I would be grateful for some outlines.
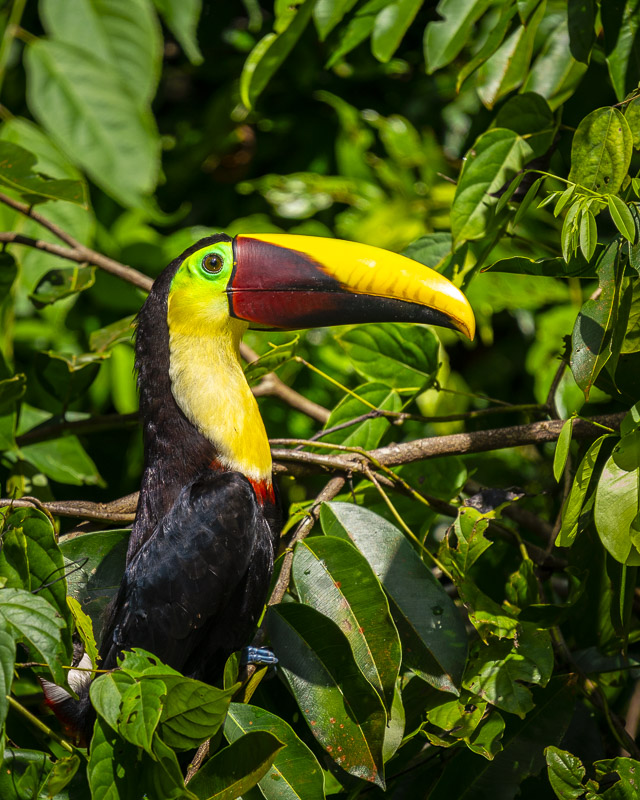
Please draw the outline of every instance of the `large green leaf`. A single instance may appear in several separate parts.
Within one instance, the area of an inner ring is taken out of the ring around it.
[[[174,749],[187,750],[196,747],[206,739],[214,735],[223,724],[231,698],[237,690],[237,686],[233,686],[226,691],[192,679],[179,677],[162,677],[167,687],[167,695],[163,705],[160,721],[159,735],[166,744]]]
[[[66,683],[66,676],[62,667],[67,655],[61,641],[61,631],[65,626],[64,620],[56,615],[54,607],[43,598],[21,589],[5,588],[0,591],[0,623],[16,640],[26,645],[35,659],[47,663],[55,682],[61,684]]]
[[[424,38],[424,55],[428,73],[432,73],[449,63],[455,58],[467,42],[474,23],[479,19],[490,4],[490,0],[440,0],[437,8],[438,14],[442,17],[442,21],[431,22],[426,28]]]
[[[572,545],[579,530],[580,515],[585,501],[588,489],[598,456],[603,443],[609,437],[605,435],[600,437],[589,446],[578,467],[568,496],[563,507],[561,528],[555,543],[558,547],[567,547]]]
[[[49,199],[66,201],[87,207],[87,187],[82,181],[65,179],[51,179],[34,171],[37,161],[37,157],[25,149],[9,141],[0,141],[0,185],[7,187],[27,197],[31,204]]]
[[[152,193],[157,182],[159,166],[159,138],[150,114],[140,110],[130,95],[122,89],[120,76],[92,53],[71,44],[54,40],[38,39],[28,47],[25,60],[28,77],[28,101],[31,111],[69,158],[84,169],[94,182],[126,206],[139,206],[143,196]]]
[[[189,789],[195,793],[200,800],[233,800],[249,790],[261,780],[269,770],[274,760],[286,745],[277,738],[273,733],[262,730],[245,734],[212,756],[198,772],[189,784]]]
[[[595,498],[594,517],[597,531],[604,546],[616,560],[629,566],[640,566],[640,432],[636,431],[622,438],[605,464],[599,480]]]
[[[76,485],[105,485],[95,464],[83,447],[76,436],[66,436],[61,438],[23,446],[20,451],[24,459],[35,466],[42,473],[52,479],[61,483]]]
[[[604,32],[604,46],[610,78],[619,101],[623,101],[628,93],[636,88],[640,79],[640,57],[638,53],[640,30],[640,0],[608,0],[601,8],[602,25]]]
[[[476,77],[478,93],[484,105],[488,108],[493,108],[496,102],[521,84],[526,76],[533,50],[534,38],[539,24],[545,11],[545,4],[541,3],[525,25],[521,25],[512,33],[508,37],[496,51],[479,69]]]
[[[619,260],[619,243],[615,240],[607,246],[598,263],[599,291],[597,295],[585,302],[577,318],[572,335],[571,367],[575,381],[588,398],[592,387],[601,371],[613,354],[612,347],[613,334],[619,307],[619,290],[622,275]]]
[[[532,149],[533,155],[537,157],[546,153],[553,141],[556,125],[553,113],[546,100],[538,94],[531,92],[525,92],[510,98],[502,105],[495,119],[495,127],[512,130],[522,136],[526,136],[527,142]]]
[[[580,123],[573,138],[571,156],[571,168],[569,180],[594,191],[606,194],[617,194],[629,169],[633,146],[633,136],[624,115],[616,108],[606,107],[597,109],[586,116]]]
[[[467,654],[467,637],[462,620],[453,602],[399,530],[386,520],[365,508],[348,503],[324,503],[319,516],[325,534],[344,538],[352,542],[366,558],[391,600],[391,609],[404,644],[404,662],[426,681],[441,690],[458,693]]]
[[[273,734],[286,746],[286,750],[279,751],[268,771],[259,782],[260,789],[266,800],[324,800],[324,781],[322,769],[312,752],[298,737],[288,723],[279,717],[257,706],[238,703],[231,703],[225,722],[224,731],[226,737],[230,742],[234,742],[247,732],[264,730]]]
[[[0,729],[3,728],[9,705],[8,699],[13,681],[16,649],[14,638],[5,625],[0,628]]]
[[[73,3],[60,4],[53,0],[42,0],[39,9],[47,33],[56,41],[82,47],[104,62],[110,70],[119,75],[123,89],[131,95],[140,108],[145,108],[154,96],[160,72],[162,55],[162,41],[160,29],[150,0],[77,0]]]
[[[563,800],[577,800],[584,795],[585,788],[582,782],[586,772],[580,759],[567,752],[551,745],[545,749],[549,782],[557,796]]]
[[[547,34],[544,38],[541,50],[529,72],[523,88],[524,92],[534,92],[545,98],[551,108],[555,110],[573,95],[587,68],[587,64],[579,62],[572,56],[566,11],[561,10],[549,18],[550,26]]]
[[[118,722],[118,731],[125,740],[142,748],[153,756],[152,746],[154,734],[159,722],[167,689],[164,683],[158,679],[143,679],[126,688],[122,696],[120,714]]]
[[[349,641],[356,663],[365,677],[378,692],[390,714],[401,658],[401,647],[397,632],[389,611],[387,599],[377,579],[367,561],[354,546],[337,537],[314,537],[298,543],[295,549],[292,572],[301,602],[311,606],[335,622]]]
[[[337,341],[347,353],[356,370],[366,378],[383,383],[396,389],[422,389],[432,384],[438,368],[438,339],[427,326],[404,323],[386,323],[361,325],[346,331],[337,337]]]
[[[12,512],[5,520],[2,533],[2,549],[0,553],[0,574],[20,576],[18,581],[10,579],[6,585],[31,592],[48,601],[67,626],[62,635],[69,661],[71,653],[71,645],[72,617],[66,599],[66,584],[64,559],[57,545],[54,531],[50,521],[44,513],[32,508],[21,508]]]
[[[526,162],[532,158],[533,152],[527,141],[512,130],[496,128],[483,133],[478,138],[467,155],[457,187],[451,212],[451,229],[455,242],[482,238],[485,234],[491,207],[498,200],[492,195],[520,170]]]
[[[269,608],[267,623],[273,647],[279,658],[279,666],[313,735],[338,765],[351,774],[384,787],[383,759],[382,752],[386,723],[386,715],[379,697],[357,667],[347,640],[333,622],[312,608],[298,603],[287,603]]]
[[[279,33],[270,33],[258,42],[247,58],[240,80],[240,87],[241,99],[247,108],[251,108],[274,74],[288,55],[302,34],[311,17],[316,0],[306,0],[294,9],[295,15],[284,30]]]

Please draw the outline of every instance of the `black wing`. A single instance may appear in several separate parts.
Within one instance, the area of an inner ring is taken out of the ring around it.
[[[273,535],[247,479],[239,473],[217,473],[207,470],[181,491],[173,507],[150,538],[140,549],[127,568],[107,625],[101,651],[103,668],[113,668],[120,651],[137,646],[150,651],[166,663],[186,674],[205,679],[218,672],[229,654],[245,644],[262,610],[273,567]]]

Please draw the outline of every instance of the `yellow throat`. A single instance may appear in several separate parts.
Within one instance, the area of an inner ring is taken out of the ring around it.
[[[257,403],[247,383],[240,364],[239,345],[248,323],[229,317],[227,313],[207,314],[206,324],[199,323],[200,317],[194,310],[191,296],[179,290],[170,292],[168,303],[168,314],[170,361],[169,372],[174,399],[187,418],[216,448],[219,462],[227,469],[242,472],[250,481],[272,483],[272,460],[267,436]]]

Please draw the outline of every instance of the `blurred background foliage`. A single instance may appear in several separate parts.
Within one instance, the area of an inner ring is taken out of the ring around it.
[[[205,2],[194,0],[7,0],[0,11],[0,191],[32,207],[78,243],[153,277],[185,248],[207,233],[287,232],[341,237],[403,252],[443,272],[466,291],[477,315],[478,337],[472,345],[451,332],[397,327],[396,338],[376,330],[315,330],[301,333],[292,358],[280,357],[279,378],[331,413],[327,428],[365,413],[345,387],[379,408],[413,415],[400,425],[383,418],[331,434],[324,441],[372,448],[384,443],[559,417],[627,412],[640,397],[638,325],[640,119],[637,0],[317,0]],[[402,479],[454,508],[483,487],[519,487],[525,511],[542,521],[536,530],[504,517],[500,536],[446,585],[468,610],[475,659],[490,646],[496,675],[509,674],[513,702],[504,702],[498,680],[487,690],[491,668],[469,661],[460,701],[421,680],[420,665],[406,656],[401,679],[407,723],[386,756],[403,743],[388,768],[391,796],[428,797],[580,797],[587,789],[581,764],[557,745],[594,764],[589,796],[615,797],[595,780],[613,772],[633,792],[615,715],[638,720],[636,678],[639,450],[637,409],[630,411],[620,438],[608,428],[594,445],[572,440],[568,426],[560,443],[522,446],[401,466]],[[137,490],[142,466],[141,436],[130,415],[137,410],[131,323],[145,292],[102,269],[63,259],[35,247],[9,244],[0,257],[0,476],[3,497],[107,502]],[[466,522],[460,510],[453,539],[442,538],[452,519],[399,493],[394,508],[419,541],[414,551],[426,563],[425,546],[451,574]],[[257,693],[258,704],[292,723],[323,765],[327,794],[380,793],[334,765],[304,727],[290,695],[274,680]],[[306,438],[318,431],[318,420],[266,395],[259,402],[269,436]],[[281,479],[294,524],[327,479],[312,475]],[[0,230],[60,244],[59,236],[2,201]],[[396,524],[397,517],[371,481],[362,479],[341,496]],[[250,332],[245,341],[260,355],[292,340],[292,334]],[[564,680],[578,662],[591,679],[579,703]],[[338,506],[323,519],[324,533],[335,537],[350,529]],[[472,521],[484,529],[510,498],[503,494]],[[11,741],[39,746],[22,721],[12,717]],[[286,642],[285,624],[305,628],[284,610],[271,635]],[[28,705],[36,684],[26,678],[14,688]],[[557,533],[566,550],[557,564],[547,562]],[[295,595],[305,609],[303,577]],[[64,426],[85,421],[76,437]],[[533,700],[520,681],[537,684]],[[539,549],[533,562],[522,540]],[[490,764],[477,783],[464,782]],[[549,779],[542,772],[546,744]],[[62,534],[75,524],[62,518]]]

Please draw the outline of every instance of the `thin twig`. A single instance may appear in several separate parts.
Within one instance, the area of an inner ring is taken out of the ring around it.
[[[547,411],[552,418],[559,419],[560,417],[556,402],[556,394],[560,383],[564,375],[568,363],[563,358],[554,375],[547,397],[545,406]]]
[[[64,420],[53,423],[46,423],[36,427],[16,437],[16,443],[20,447],[39,442],[58,438],[66,434],[80,435],[94,433],[112,429],[133,427],[139,423],[139,417],[137,413],[121,414],[98,415],[80,420]]]
[[[5,696],[11,706],[31,723],[35,727],[39,729],[40,731],[54,740],[68,752],[74,754],[78,751],[62,737],[50,728],[10,695]]]

